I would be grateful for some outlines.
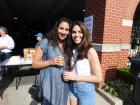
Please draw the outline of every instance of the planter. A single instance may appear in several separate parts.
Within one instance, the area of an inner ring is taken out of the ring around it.
[[[96,90],[109,104],[110,102],[110,105],[123,105],[123,101],[117,97],[113,96],[112,96],[103,90],[99,88]]]

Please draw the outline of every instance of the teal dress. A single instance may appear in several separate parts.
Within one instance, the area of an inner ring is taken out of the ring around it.
[[[42,105],[67,105],[67,101],[69,89],[69,84],[66,82],[64,82],[62,76],[63,78],[63,73],[66,67],[66,65],[65,63],[63,67],[59,66],[53,66],[47,67],[41,70],[40,73],[41,80],[41,84],[43,91],[43,100]],[[48,59],[52,59],[57,56],[65,56],[63,52],[61,51],[59,47],[57,47],[53,48],[49,42],[48,44],[48,39],[44,39],[42,40],[38,43],[37,43],[36,47],[40,46],[42,48],[43,54],[43,59],[42,57],[43,61],[44,61]]]

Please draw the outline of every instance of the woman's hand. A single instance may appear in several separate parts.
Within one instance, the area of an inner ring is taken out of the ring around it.
[[[56,65],[63,66],[64,64],[64,57],[62,56],[57,56],[52,60],[50,60],[50,65]]]
[[[65,71],[63,74],[63,77],[64,81],[68,81],[71,80],[76,81],[78,76],[74,73],[72,72]]]

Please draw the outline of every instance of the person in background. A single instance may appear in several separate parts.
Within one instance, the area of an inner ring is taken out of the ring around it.
[[[42,33],[38,33],[34,36],[36,36],[36,40],[40,41],[41,40],[45,37],[44,36]]]
[[[11,36],[8,35],[8,31],[6,27],[2,26],[0,26],[0,63],[9,58],[12,56],[12,49],[14,49],[15,45],[14,41]],[[2,79],[2,75],[3,75],[5,71],[4,72],[4,68],[0,67],[0,79]]]
[[[64,81],[70,81],[70,91],[71,89],[70,96],[70,105],[95,105],[95,88],[94,83],[98,83],[101,82],[102,78],[101,66],[99,60],[98,56],[95,50],[92,46],[88,38],[89,34],[88,30],[83,22],[79,21],[77,21],[73,23],[72,30],[73,51],[73,54],[71,58],[72,71],[65,71],[63,75]]]
[[[44,105],[67,105],[67,101],[69,90],[69,85],[68,83],[63,81],[62,75],[64,71],[65,69],[66,71],[66,60],[68,52],[69,45],[68,43],[69,41],[71,22],[69,19],[65,18],[61,18],[61,19],[57,21],[51,31],[47,34],[47,38],[44,39],[38,42],[35,49],[35,54],[33,60],[32,67],[36,69],[40,69],[40,80],[41,86],[43,90],[43,100],[41,104]]]

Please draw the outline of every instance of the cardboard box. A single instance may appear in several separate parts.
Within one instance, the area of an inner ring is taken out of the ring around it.
[[[23,51],[24,55],[24,59],[27,60],[32,60],[35,53],[35,48],[24,48]]]

